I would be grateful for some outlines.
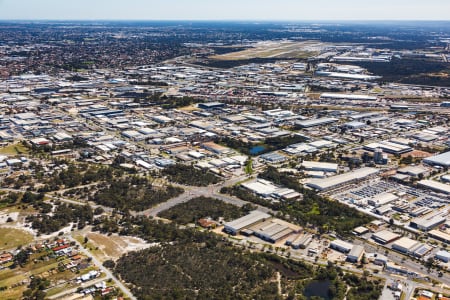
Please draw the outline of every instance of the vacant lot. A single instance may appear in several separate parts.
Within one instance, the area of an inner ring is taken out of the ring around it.
[[[17,229],[2,227],[0,227],[0,251],[16,248],[19,246],[26,246],[33,241],[33,236],[29,233],[25,231]]]
[[[97,249],[94,253],[98,256],[99,260],[104,261],[109,259],[116,260],[120,258],[124,254],[130,251],[144,249],[148,247],[148,244],[144,241],[140,239],[132,237],[113,235],[109,236],[102,234],[92,232],[87,234],[89,246],[94,247]]]
[[[17,144],[11,144],[7,146],[3,147],[0,148],[0,155],[8,155],[13,156],[17,155],[24,154],[28,153],[28,149],[21,144],[19,143],[15,143]]]

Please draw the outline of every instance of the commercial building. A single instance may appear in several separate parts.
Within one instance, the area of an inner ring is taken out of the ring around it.
[[[435,165],[445,167],[450,167],[450,151],[435,156],[429,157],[424,159],[423,162],[430,165],[435,166]]]
[[[354,263],[358,263],[362,258],[365,252],[364,247],[359,245],[354,245],[351,250],[347,256],[347,260]]]
[[[322,191],[329,190],[345,184],[347,184],[359,180],[361,180],[370,176],[377,174],[379,170],[375,168],[365,167],[344,174],[333,176],[328,178],[320,179],[311,179],[306,185],[312,188]]]
[[[232,221],[228,222],[224,224],[224,231],[230,234],[235,235],[237,234],[244,229],[251,227],[251,226],[270,218],[272,217],[268,214],[257,210],[251,212],[247,215]]]
[[[330,245],[329,247],[340,252],[344,253],[348,253],[351,251],[354,246],[351,244],[347,242],[340,240],[336,239],[338,240],[331,241]]]
[[[387,244],[392,242],[400,238],[401,236],[388,230],[382,230],[372,235],[372,239],[381,244]]]

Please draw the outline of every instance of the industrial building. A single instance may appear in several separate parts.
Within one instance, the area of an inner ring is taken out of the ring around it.
[[[381,244],[387,244],[392,242],[400,238],[401,236],[388,230],[382,230],[372,235],[372,239]]]
[[[414,228],[424,231],[428,231],[446,222],[446,216],[443,215],[443,212],[439,212],[434,214],[425,216],[425,217],[418,218],[411,220],[410,225],[413,229]]]
[[[435,156],[429,157],[424,159],[423,162],[430,165],[435,166],[435,165],[445,167],[450,167],[450,151]]]
[[[418,182],[419,187],[420,186],[429,189],[434,190],[434,191],[446,194],[450,194],[450,185],[431,180],[422,180]]]
[[[383,141],[379,142],[376,142],[365,145],[363,149],[374,152],[378,149],[382,149],[384,152],[392,154],[396,154],[398,155],[410,152],[414,149],[407,145],[398,144],[390,141]]]
[[[403,237],[399,239],[392,244],[392,249],[403,253],[406,254],[412,253],[413,252],[412,250],[416,248],[418,244],[421,244],[419,242],[411,239],[407,237]]]
[[[303,235],[298,237],[290,243],[293,249],[305,249],[307,246],[312,240],[312,236],[310,235]]]
[[[354,246],[351,244],[347,242],[340,240],[337,239],[333,241],[332,240],[329,247],[340,252],[344,253],[348,253],[351,251]]]
[[[376,101],[378,97],[374,96],[362,95],[353,94],[349,94],[329,93],[322,93],[320,97],[320,99],[326,99],[345,100],[355,100],[372,101]]]
[[[256,210],[251,212],[247,215],[232,221],[228,222],[224,224],[224,231],[230,234],[234,235],[238,234],[241,230],[248,228],[271,217],[269,214]]]
[[[428,235],[435,239],[439,240],[445,243],[450,244],[450,234],[448,234],[442,231],[438,230],[432,230],[428,232]]]
[[[439,251],[435,254],[435,258],[444,262],[447,263],[450,261],[450,252],[444,251],[445,250],[441,250]]]
[[[347,260],[354,263],[358,263],[362,258],[365,252],[365,251],[364,247],[359,245],[354,245],[351,250],[347,256]]]
[[[338,119],[332,118],[318,118],[320,119],[304,120],[295,122],[295,125],[301,128],[307,128],[319,126],[326,125],[334,123],[338,121]]]
[[[372,198],[368,200],[368,204],[378,208],[379,207],[383,206],[392,202],[398,199],[399,198],[395,195],[391,193],[382,193],[372,197]]]
[[[260,222],[248,228],[248,233],[252,232],[251,233],[257,237],[267,242],[274,243],[294,233],[298,233],[301,228],[282,220],[273,218],[267,220]]]
[[[375,168],[365,167],[344,174],[333,176],[328,178],[320,179],[311,179],[306,185],[317,190],[322,191],[329,190],[345,184],[347,184],[359,180],[361,180],[370,176],[377,174],[379,170]]]
[[[305,170],[312,171],[313,171],[334,172],[335,174],[338,170],[338,164],[334,163],[321,162],[311,161],[303,161],[301,165]]]

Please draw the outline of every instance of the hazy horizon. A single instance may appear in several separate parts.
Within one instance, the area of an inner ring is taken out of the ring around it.
[[[327,0],[306,1],[296,0],[237,0],[222,1],[214,0],[167,0],[163,2],[155,0],[131,0],[127,1],[117,0],[79,0],[75,1],[59,0],[0,0],[0,20],[7,21],[27,20],[82,21],[257,21],[261,22],[266,21],[308,22],[321,21],[360,21],[449,21],[450,1],[444,0],[430,0],[426,1],[410,0],[380,0],[375,3],[357,0],[343,0],[339,1]]]

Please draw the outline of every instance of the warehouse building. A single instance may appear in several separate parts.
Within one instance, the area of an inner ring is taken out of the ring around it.
[[[441,212],[436,214],[430,215],[420,218],[413,219],[410,223],[410,227],[418,229],[424,231],[428,231],[446,222],[446,217],[442,215],[442,213]]]
[[[378,149],[382,149],[384,152],[398,155],[410,152],[414,149],[407,145],[398,144],[393,142],[387,141],[382,141],[380,142],[376,142],[365,145],[363,149],[374,152]]]
[[[439,251],[435,254],[435,258],[444,262],[447,263],[450,261],[450,252],[444,251],[445,250],[441,250]]]
[[[299,236],[298,238],[291,242],[291,245],[293,249],[305,249],[312,240],[312,236],[310,235],[302,235],[304,236]]]
[[[420,243],[407,237],[403,237],[393,243],[392,248],[392,249],[400,252],[405,254],[409,254],[413,252],[412,250],[416,248]]]
[[[303,161],[302,166],[305,170],[312,171],[313,171],[334,172],[335,174],[338,170],[338,164],[334,163],[321,162],[309,161]]]
[[[432,231],[428,232],[428,235],[435,239],[439,240],[445,243],[450,244],[450,234],[448,234],[439,230],[430,230]]]
[[[352,263],[356,263],[360,262],[365,252],[365,251],[364,247],[359,245],[354,245],[351,250],[347,256],[347,261],[354,262]]]
[[[267,219],[271,218],[272,217],[268,214],[257,210],[251,212],[247,215],[232,221],[228,222],[224,224],[224,231],[230,234],[235,235],[239,233],[241,231]]]
[[[354,246],[351,244],[347,242],[340,240],[339,241],[338,239],[331,242],[329,247],[340,252],[345,253],[349,253],[352,249]]]
[[[313,127],[326,125],[334,123],[338,121],[339,120],[334,118],[330,118],[324,117],[326,118],[323,118],[308,120],[299,121],[295,122],[295,125],[301,128],[309,128]]]
[[[446,194],[450,194],[450,185],[431,180],[422,180],[418,182],[418,185],[425,188],[433,190],[437,192]]]
[[[333,100],[331,99],[338,100],[352,100],[371,101],[376,101],[378,97],[374,96],[363,95],[353,94],[349,94],[329,93],[322,93],[320,97],[320,99],[328,99]]]
[[[429,165],[434,166],[450,167],[450,151],[435,156],[429,157],[424,159],[423,162]]]
[[[372,197],[372,198],[368,200],[368,204],[378,208],[379,207],[383,206],[392,202],[398,199],[399,198],[395,195],[391,193],[382,193]]]
[[[379,170],[375,168],[365,167],[344,174],[333,176],[328,178],[320,179],[311,179],[306,185],[317,190],[322,191],[329,190],[345,184],[347,184],[359,180],[361,180],[370,176],[377,174]]]
[[[387,244],[392,242],[400,238],[401,236],[388,230],[382,230],[372,235],[372,239],[381,244]]]
[[[274,243],[294,233],[298,233],[301,228],[299,227],[279,219],[272,218],[267,220],[260,222],[248,228],[250,234],[250,231],[257,237],[267,242]]]

